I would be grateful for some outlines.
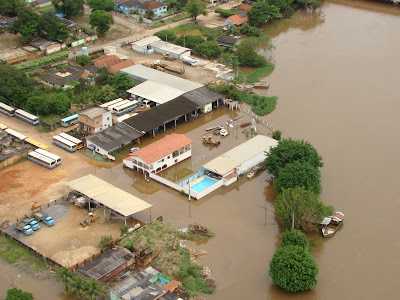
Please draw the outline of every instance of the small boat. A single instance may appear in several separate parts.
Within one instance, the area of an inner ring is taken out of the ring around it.
[[[335,212],[334,214],[328,217],[325,217],[323,221],[320,224],[322,236],[325,237],[333,236],[337,230],[342,224],[344,219],[344,214],[341,212]]]

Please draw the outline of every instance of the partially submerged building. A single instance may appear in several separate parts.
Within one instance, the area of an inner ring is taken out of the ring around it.
[[[78,112],[78,121],[82,129],[90,134],[93,134],[104,130],[112,126],[112,119],[111,112],[103,108],[96,106],[92,106]]]
[[[157,173],[162,171],[190,157],[191,157],[191,148],[192,140],[181,134],[171,134],[158,141],[155,142],[132,153],[130,153],[128,157],[123,160],[124,165],[129,168],[140,172]]]

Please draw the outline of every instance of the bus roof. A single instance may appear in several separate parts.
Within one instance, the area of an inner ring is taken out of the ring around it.
[[[27,137],[25,140],[25,142],[29,143],[42,149],[48,151],[49,149],[49,147],[48,146],[37,141],[31,138]]]
[[[73,114],[75,115],[72,115],[63,119],[61,119],[61,122],[67,122],[78,118],[78,114]]]
[[[0,102],[0,107],[4,108],[10,111],[14,111],[16,110],[12,107],[4,103]]]
[[[55,163],[56,162],[55,160],[51,158],[41,154],[35,151],[33,151],[29,153],[29,156],[31,156],[38,159],[43,161],[49,164]]]
[[[119,98],[117,99],[113,100],[100,105],[100,107],[104,108],[108,108],[107,107],[122,101],[125,99]]]
[[[132,101],[131,101],[127,103],[121,105],[117,107],[114,107],[113,110],[119,110],[127,108],[137,104],[139,102],[135,100],[134,100]]]
[[[61,157],[58,156],[54,154],[39,148],[40,149],[37,149],[33,152],[36,152],[40,154],[50,158],[56,160],[56,161],[60,159],[61,161]]]
[[[111,110],[126,103],[130,102],[130,100],[124,100],[122,101],[121,101],[117,103],[107,107],[108,110]]]
[[[27,137],[25,135],[21,134],[18,132],[10,128],[5,129],[4,131],[13,136],[19,139],[20,140],[25,140]]]
[[[82,143],[82,140],[80,140],[66,133],[60,133],[59,136],[72,142],[76,144]]]
[[[34,120],[39,119],[34,115],[29,113],[21,109],[18,109],[15,111],[16,113],[29,118]]]
[[[53,139],[58,141],[70,147],[75,147],[77,146],[76,143],[73,142],[62,137],[58,135],[54,136],[53,135]]]

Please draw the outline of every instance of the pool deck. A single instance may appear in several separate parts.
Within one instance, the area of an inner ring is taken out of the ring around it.
[[[190,186],[193,186],[207,177],[208,176],[204,176],[204,175],[200,177],[199,177],[194,180],[190,182]],[[182,187],[189,189],[189,184],[187,184]]]

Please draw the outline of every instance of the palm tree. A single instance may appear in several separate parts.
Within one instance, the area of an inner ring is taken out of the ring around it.
[[[65,291],[68,292],[70,282],[72,278],[76,276],[73,272],[66,268],[61,267],[57,269],[56,274],[56,278],[63,284],[64,288]]]
[[[90,300],[94,300],[98,297],[105,299],[106,295],[106,291],[103,283],[93,279],[91,279],[87,284],[83,293],[84,298],[85,297],[89,297]]]
[[[75,294],[78,299],[81,299],[83,296],[84,292],[86,288],[87,283],[82,277],[78,276],[74,276],[71,280],[70,283],[70,287],[68,293],[73,294]]]

